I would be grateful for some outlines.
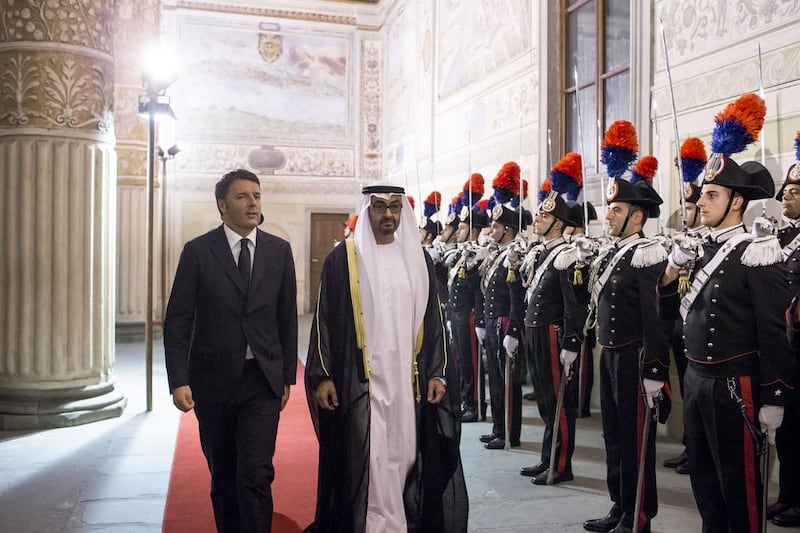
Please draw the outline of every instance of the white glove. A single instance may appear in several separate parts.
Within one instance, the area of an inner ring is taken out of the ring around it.
[[[464,252],[465,256],[464,263],[466,270],[471,270],[477,266],[478,262],[477,254],[477,250],[471,248],[467,248]]]
[[[569,378],[572,372],[572,365],[577,358],[578,353],[574,351],[570,351],[565,349],[560,350],[559,358],[561,363],[564,369],[564,375],[565,379]]]
[[[508,248],[505,260],[503,266],[510,269],[515,268],[519,265],[523,257],[524,257],[524,253],[519,247],[515,246],[515,243],[512,243]]]
[[[491,251],[488,246],[478,246],[476,250],[476,257],[478,261],[482,261],[488,257],[490,255]]]
[[[648,378],[643,378],[643,386],[647,401],[648,406],[653,409],[654,405],[654,401],[657,396],[664,386],[664,381],[653,380]]]
[[[691,262],[702,256],[702,247],[701,243],[697,238],[682,234],[676,234],[673,239],[672,249],[668,257],[668,265],[676,269],[681,269]]]
[[[768,442],[770,445],[775,444],[775,435],[776,431],[781,425],[783,418],[784,410],[784,406],[764,405],[759,410],[758,418],[761,430],[767,434]]]
[[[772,221],[767,218],[763,217],[758,217],[754,219],[752,228],[751,229],[751,233],[755,238],[761,237],[770,236],[774,234],[774,225]]]
[[[439,263],[441,260],[441,251],[439,247],[432,245],[425,248],[434,263]]]
[[[514,336],[506,335],[503,339],[503,346],[510,357],[515,358],[519,342]]]
[[[486,328],[477,326],[476,328],[475,326],[475,333],[479,343],[482,347],[484,345],[486,334]]]
[[[575,240],[578,262],[583,265],[591,263],[597,249],[597,243],[593,240],[585,236],[578,236]]]

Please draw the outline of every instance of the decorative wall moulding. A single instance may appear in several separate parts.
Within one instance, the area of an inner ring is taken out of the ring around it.
[[[176,4],[177,8],[215,12],[278,18],[293,19],[319,23],[327,23],[353,26],[357,24],[357,17],[340,15],[320,13],[314,13],[292,10],[239,6],[224,5],[205,2],[183,1],[179,0]]]

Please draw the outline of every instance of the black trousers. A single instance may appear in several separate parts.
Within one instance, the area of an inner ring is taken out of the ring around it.
[[[762,486],[756,444],[745,423],[737,403],[732,399],[726,379],[705,376],[691,361],[684,376],[684,424],[691,482],[696,503],[703,522],[702,531],[706,533],[749,533],[761,530],[761,504]],[[735,389],[746,405],[748,415],[758,428],[757,413],[760,377],[756,374],[734,377]]]
[[[800,507],[800,403],[796,402],[785,406],[783,420],[776,433],[776,444],[778,457],[780,462],[779,469],[779,480],[780,486],[779,501],[795,507]]]
[[[274,395],[256,361],[248,360],[245,364],[235,402],[196,401],[195,412],[198,420],[201,444],[211,475],[211,496],[217,530],[221,533],[257,532],[262,533],[271,531],[273,504],[271,485],[274,478],[273,458],[280,411],[281,398]]]
[[[607,458],[607,483],[611,500],[622,513],[621,523],[629,528],[633,525],[639,459],[642,446],[646,446],[642,498],[638,523],[641,527],[656,515],[658,508],[655,469],[655,443],[656,423],[647,418],[639,368],[641,343],[633,343],[617,349],[602,348],[600,365],[600,383],[602,424]],[[651,423],[646,444],[642,442],[644,423]]]
[[[520,360],[516,362],[512,370],[511,381],[511,390],[506,390],[505,383],[506,354],[502,342],[507,327],[508,317],[486,318],[486,336],[485,341],[489,379],[491,408],[493,423],[492,433],[505,438],[505,422],[506,402],[511,415],[509,440],[513,443],[520,442],[522,416],[521,415],[522,394],[521,377],[521,367]]]
[[[477,411],[478,407],[478,397],[476,385],[477,367],[477,341],[474,330],[474,319],[471,309],[454,309],[451,313],[451,322],[453,345],[457,358],[460,371],[460,394],[462,406]]]
[[[596,335],[594,329],[590,329],[586,333],[577,361],[574,379],[577,379],[578,383],[577,418],[589,417],[591,414],[591,406],[592,392],[594,381],[594,348],[596,344]]]
[[[682,398],[684,393],[684,378],[688,363],[688,360],[684,351],[685,346],[683,340],[683,322],[680,316],[671,324],[666,326],[669,341],[673,357],[676,367],[678,375],[680,392]],[[685,447],[686,439],[684,434],[682,441]]]
[[[557,397],[562,377],[562,366],[559,359],[560,345],[559,331],[554,323],[543,327],[526,327],[526,361],[534,366],[529,371],[534,380],[534,388],[538,409],[545,426],[542,444],[541,460],[542,464],[549,464],[551,459],[551,450],[557,405]],[[558,430],[556,442],[555,472],[572,471],[571,461],[575,445],[575,426],[577,407],[578,380],[573,377],[566,384],[562,408],[559,415]]]

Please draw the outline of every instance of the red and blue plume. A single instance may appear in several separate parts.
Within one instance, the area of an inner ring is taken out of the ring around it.
[[[522,199],[527,198],[528,192],[528,183],[526,180],[522,180],[521,185],[522,183]],[[519,206],[520,202],[520,196],[515,196],[509,202],[511,207],[515,209]]]
[[[462,192],[452,198],[450,203],[448,207],[448,216],[454,213],[458,214],[460,210],[462,203],[463,196],[463,192]]]
[[[464,183],[463,189],[466,197],[469,197],[469,191],[472,191],[473,204],[478,201],[485,191],[485,181],[483,176],[479,173],[472,173],[469,179]]]
[[[473,211],[485,211],[488,209],[488,205],[490,201],[490,199],[482,199],[477,202],[473,208]]]
[[[440,209],[441,201],[441,193],[437,191],[432,191],[428,196],[423,203],[424,205],[423,213],[425,217],[430,217],[434,214]]]
[[[658,161],[653,155],[647,155],[642,157],[637,161],[632,170],[632,176],[630,182],[631,184],[635,184],[641,181],[652,182],[658,167]]]
[[[497,202],[502,204],[510,201],[515,196],[519,195],[520,181],[520,168],[517,163],[512,161],[504,164],[494,179],[492,184],[494,188],[494,196]]]
[[[497,205],[497,202],[494,196],[492,196],[486,200],[486,211],[489,212]]]
[[[800,162],[800,130],[798,130],[796,136],[794,143],[796,159]]]
[[[703,143],[698,137],[689,137],[683,143],[680,150],[682,167],[682,182],[693,183],[702,172],[706,165],[707,161],[707,154]]]
[[[582,176],[581,155],[574,152],[569,152],[554,165],[550,173],[550,180],[552,184],[552,189],[567,196],[567,200],[576,201],[581,190],[583,181]]]
[[[632,123],[624,120],[616,120],[607,130],[601,145],[601,161],[606,167],[608,176],[612,178],[620,178],[629,167],[632,162],[636,159],[639,147],[637,133]]]
[[[763,126],[766,113],[766,107],[763,99],[753,93],[748,93],[741,96],[735,101],[727,105],[725,109],[714,117],[716,125],[712,133],[711,142],[711,152],[728,156],[742,151],[751,143],[756,141]]]
[[[546,198],[548,194],[552,189],[553,185],[550,177],[546,178],[540,188],[538,195],[538,200],[540,204],[545,198]]]

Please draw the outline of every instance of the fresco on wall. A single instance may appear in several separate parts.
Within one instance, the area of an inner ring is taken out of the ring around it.
[[[180,135],[195,138],[237,140],[282,140],[312,136],[316,139],[341,139],[351,136],[348,121],[349,93],[349,43],[346,38],[328,35],[298,34],[279,30],[277,25],[230,27],[188,17],[179,28],[179,55],[184,68],[178,83],[178,91],[173,100],[179,118],[178,125]]]
[[[392,104],[385,106],[384,116],[385,124],[384,130],[388,132],[395,132],[401,129],[413,119],[409,110],[416,109],[412,102],[417,93],[416,88],[419,82],[417,78],[420,74],[419,61],[416,38],[416,15],[413,2],[407,6],[392,19],[387,22],[387,42],[386,77],[387,81],[385,89],[386,101]]]
[[[444,98],[475,81],[485,78],[531,48],[530,9],[528,0],[444,0],[439,4],[438,66],[439,70],[438,93],[440,98]]]

